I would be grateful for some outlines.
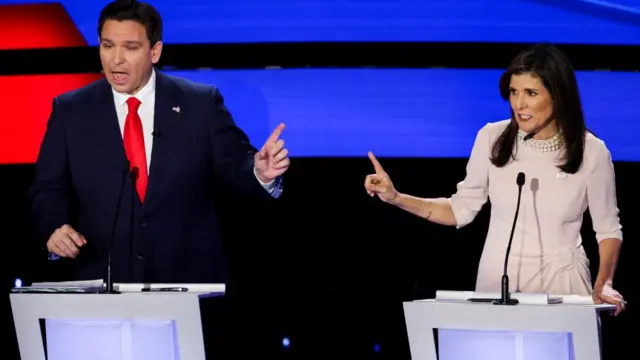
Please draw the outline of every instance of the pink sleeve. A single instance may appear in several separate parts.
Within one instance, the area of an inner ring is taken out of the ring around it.
[[[466,168],[466,174],[465,179],[457,184],[457,192],[449,198],[453,214],[456,220],[456,227],[461,228],[471,223],[487,201],[488,197],[488,193],[489,169],[491,165],[490,159],[491,147],[491,136],[489,125],[485,125],[478,133],[468,162]]]
[[[601,142],[595,151],[596,153],[592,155],[594,164],[587,180],[587,198],[589,211],[592,218],[593,226],[598,243],[604,239],[615,238],[622,240],[622,228],[619,219],[616,195],[615,176],[614,169],[609,150]]]

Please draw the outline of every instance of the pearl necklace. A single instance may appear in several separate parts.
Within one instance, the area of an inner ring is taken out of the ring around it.
[[[538,152],[554,152],[560,150],[564,145],[563,138],[560,133],[556,133],[553,137],[543,140],[530,139],[526,141],[524,139],[527,135],[527,133],[521,130],[518,130],[518,138],[519,142],[523,144],[533,151]]]

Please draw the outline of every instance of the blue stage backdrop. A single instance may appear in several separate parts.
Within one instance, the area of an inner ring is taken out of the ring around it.
[[[548,42],[561,43],[640,44],[640,0],[374,0],[274,0],[268,1],[246,0],[150,0],[161,12],[165,20],[165,43],[231,43],[254,42],[375,41],[483,42]],[[0,4],[13,4],[57,2],[62,3],[90,45],[97,44],[96,22],[100,9],[108,0],[0,0]]]
[[[287,124],[284,136],[292,155],[298,157],[328,157],[365,156],[369,149],[381,156],[406,157],[468,157],[477,131],[486,123],[508,118],[510,114],[509,105],[499,97],[498,86],[500,70],[397,69],[301,69],[289,70],[176,71],[171,74],[218,86],[237,122],[248,134],[255,145],[261,144],[281,120]],[[640,73],[604,72],[577,72],[588,127],[606,142],[615,160],[640,161],[640,142],[636,139],[640,129],[640,112],[637,106],[636,84],[640,83]]]

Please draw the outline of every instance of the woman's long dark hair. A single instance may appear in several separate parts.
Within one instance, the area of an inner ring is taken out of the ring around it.
[[[522,52],[515,57],[500,79],[499,86],[501,96],[504,100],[509,101],[510,95],[510,84],[512,75],[529,74],[538,78],[550,94],[553,104],[553,115],[562,134],[564,143],[564,151],[562,157],[563,163],[557,167],[564,172],[573,174],[578,171],[582,163],[585,143],[586,127],[577,82],[573,68],[565,54],[558,48],[552,45],[544,44],[538,44]],[[492,150],[491,162],[498,167],[504,166],[515,157],[518,126],[512,109],[511,122],[496,140]]]

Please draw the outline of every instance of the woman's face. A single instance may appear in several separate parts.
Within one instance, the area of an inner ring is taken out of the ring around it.
[[[548,91],[540,80],[536,77],[529,73],[511,75],[510,84],[510,94],[509,101],[517,122],[520,129],[528,133],[536,132],[535,139],[546,139],[552,137],[557,131],[556,120],[552,119],[553,113],[553,101]]]

